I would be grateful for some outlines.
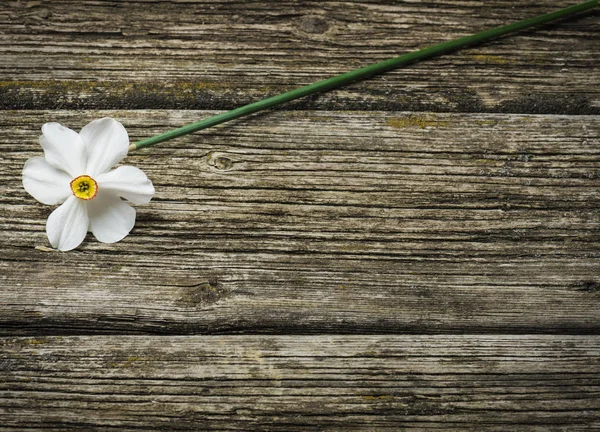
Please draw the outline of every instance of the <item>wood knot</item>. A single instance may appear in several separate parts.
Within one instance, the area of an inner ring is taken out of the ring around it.
[[[50,11],[47,9],[42,9],[37,12],[37,14],[38,16],[43,19],[48,19],[51,15]]]
[[[581,280],[583,281],[578,281],[573,284],[573,287],[579,291],[581,291],[591,293],[596,293],[600,292],[600,283],[595,281],[587,280]]]
[[[228,294],[226,290],[219,287],[216,281],[209,281],[186,287],[181,289],[179,298],[177,299],[176,304],[180,306],[190,306],[194,307],[199,306],[207,306],[216,303],[227,296]]]
[[[299,24],[299,29],[307,33],[314,34],[320,34],[324,33],[329,29],[329,25],[326,20],[320,17],[310,16],[302,18]]]
[[[231,159],[225,156],[221,155],[212,152],[207,155],[207,164],[219,170],[229,170],[233,167],[234,163]]]

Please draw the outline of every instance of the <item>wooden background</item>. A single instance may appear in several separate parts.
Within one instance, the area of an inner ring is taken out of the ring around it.
[[[281,430],[371,430],[576,431],[600,429],[600,11],[425,62],[132,154],[125,162],[143,168],[158,190],[151,204],[138,207],[138,221],[130,236],[118,244],[101,244],[90,235],[79,249],[64,254],[49,249],[44,222],[53,208],[38,203],[21,188],[21,170],[26,159],[42,153],[37,140],[43,123],[54,120],[77,130],[92,119],[108,115],[122,121],[134,141],[270,95],[425,46],[568,6],[575,1],[412,1],[290,2],[181,0],[93,1],[1,1],[0,8],[0,431]]]

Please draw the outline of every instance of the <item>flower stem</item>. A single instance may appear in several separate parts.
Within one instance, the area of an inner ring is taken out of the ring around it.
[[[398,67],[474,45],[482,43],[501,36],[570,16],[593,8],[598,6],[598,0],[591,0],[550,13],[515,23],[488,30],[419,50],[336,76],[256,102],[235,109],[149,138],[138,141],[130,146],[130,151],[150,146],[223,123],[244,116],[266,109],[272,108],[295,99],[310,95],[319,92],[324,92],[350,83],[377,75]]]

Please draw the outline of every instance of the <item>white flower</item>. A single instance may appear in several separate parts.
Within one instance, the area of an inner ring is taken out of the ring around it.
[[[129,137],[123,125],[111,118],[103,118],[89,123],[78,133],[57,123],[46,123],[43,127],[40,142],[46,157],[35,157],[28,160],[23,168],[23,186],[36,200],[49,205],[62,204],[49,215],[46,226],[47,235],[53,247],[64,251],[74,249],[82,242],[89,230],[100,242],[111,243],[120,241],[131,231],[135,222],[136,210],[120,198],[126,199],[134,204],[144,204],[149,202],[155,192],[152,183],[141,170],[132,166],[122,166],[109,172],[110,168],[124,158],[128,153]]]

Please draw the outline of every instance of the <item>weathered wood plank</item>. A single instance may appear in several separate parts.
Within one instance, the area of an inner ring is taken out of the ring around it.
[[[301,337],[245,336],[133,337],[113,336],[29,338],[1,338],[0,346],[0,430],[163,430],[314,430],[397,430],[401,428],[423,431],[437,430],[488,431],[584,431],[600,427],[600,338],[590,336],[309,336]]]
[[[119,244],[105,245],[90,238],[78,250],[68,253],[46,252],[45,221],[52,208],[37,203],[22,190],[20,172],[26,159],[41,152],[36,141],[41,124],[52,119],[77,129],[91,119],[110,114],[124,122],[134,140],[212,114],[182,111],[54,112],[7,111],[1,116],[0,155],[0,333],[14,334],[110,332],[209,333],[236,332],[354,333],[427,332],[599,332],[600,261],[599,256],[600,117],[587,116],[549,116],[422,114],[367,112],[286,112],[270,113],[187,137],[130,156],[128,162],[141,167],[156,184],[157,196],[150,205],[138,208],[138,222],[132,234]]]
[[[517,8],[513,1],[480,2],[453,0],[430,2],[397,1],[316,2],[168,1],[2,1],[0,9],[0,109],[161,108],[225,109],[442,41],[533,16],[573,4],[575,0],[520,1]],[[294,108],[408,110],[423,111],[600,114],[600,61],[600,11],[590,15],[405,68],[364,83],[290,105]]]

